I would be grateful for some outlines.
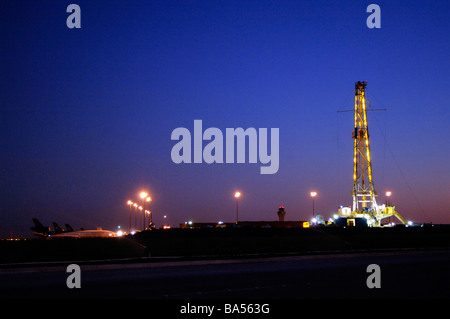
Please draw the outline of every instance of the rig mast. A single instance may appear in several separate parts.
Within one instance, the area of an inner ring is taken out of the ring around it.
[[[391,216],[396,216],[404,225],[406,222],[395,210],[395,206],[378,205],[376,201],[377,191],[375,190],[373,181],[368,127],[367,120],[365,89],[367,85],[367,81],[359,81],[355,83],[355,104],[354,129],[352,133],[352,137],[354,141],[354,153],[353,160],[354,164],[353,171],[352,208],[341,208],[338,215],[342,218],[347,219],[347,226],[355,225],[355,218],[365,218],[369,226],[381,226],[381,220]]]
[[[372,173],[369,139],[369,133],[367,123],[367,117],[365,97],[365,89],[367,82],[358,81],[355,85],[355,106],[354,129],[352,133],[352,137],[354,140],[354,154],[353,185],[352,196],[353,198],[352,211],[356,212],[367,209],[372,210],[377,207],[375,196],[377,196],[377,192],[374,188]]]

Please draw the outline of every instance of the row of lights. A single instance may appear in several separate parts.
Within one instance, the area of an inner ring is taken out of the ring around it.
[[[312,199],[313,203],[313,219],[315,215],[314,210],[314,200],[317,195],[318,195],[317,192],[313,191],[309,193],[311,194],[310,195]],[[392,194],[392,192],[391,191],[387,191],[386,194],[387,197],[386,204],[388,207],[390,204],[390,203],[389,199]]]
[[[127,201],[127,205],[130,207],[129,216],[129,230],[130,234],[134,234],[135,230],[138,228],[137,223],[137,211],[144,212],[143,216],[142,225],[142,230],[147,229],[145,225],[145,217],[148,213],[150,220],[149,226],[151,227],[153,226],[152,215],[151,211],[145,209],[145,203],[151,201],[151,197],[144,191],[139,194],[139,196],[142,200],[142,206],[137,203],[130,200]],[[242,194],[239,192],[235,192],[234,196],[236,200],[236,224],[238,221],[238,199]],[[132,207],[134,207],[135,211],[134,228],[132,228]],[[164,226],[164,228],[171,228],[168,226]],[[166,218],[165,214],[163,218]]]
[[[146,229],[145,224],[145,217],[147,213],[150,217],[150,226],[154,225],[153,224],[151,211],[145,209],[145,203],[151,201],[151,197],[147,193],[143,191],[139,195],[143,202],[143,206],[139,206],[137,203],[130,201],[129,199],[127,203],[130,207],[129,225],[130,233],[133,232],[131,219],[132,221],[132,207],[135,207],[135,228],[137,228],[137,220],[136,222],[137,214],[137,209],[144,212],[143,216],[142,229],[144,230]],[[239,219],[238,208],[238,200],[241,194],[238,190],[234,195],[236,202],[236,225]],[[310,194],[313,204],[313,218],[315,218],[315,214],[314,201],[315,197],[319,194],[315,191],[311,191]],[[391,190],[386,192],[387,199],[386,203],[388,206],[389,198],[392,194]]]
[[[135,207],[135,212],[134,229],[138,229],[137,222],[137,211],[143,212],[142,221],[142,230],[145,230],[146,228],[145,224],[146,218],[145,216],[148,214],[150,218],[150,226],[153,225],[152,218],[152,214],[150,210],[146,210],[145,208],[145,204],[146,202],[150,203],[151,199],[151,197],[144,191],[139,194],[139,196],[142,200],[142,206],[137,203],[130,200],[127,201],[127,205],[131,206],[130,207],[129,222],[129,229],[130,233],[133,233],[132,222],[132,207]]]

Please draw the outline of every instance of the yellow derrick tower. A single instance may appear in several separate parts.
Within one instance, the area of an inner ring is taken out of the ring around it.
[[[354,141],[353,172],[352,209],[342,207],[339,211],[339,216],[347,219],[349,225],[355,225],[355,218],[365,218],[369,226],[381,226],[381,220],[391,216],[396,216],[404,225],[406,222],[395,210],[395,206],[378,205],[376,201],[377,191],[375,190],[373,181],[368,127],[367,120],[366,100],[365,93],[366,81],[358,81],[355,85],[355,104],[354,129],[352,133],[352,137]]]

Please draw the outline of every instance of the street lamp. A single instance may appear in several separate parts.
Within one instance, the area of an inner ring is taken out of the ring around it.
[[[137,229],[137,207],[138,207],[137,203],[133,203],[133,205],[135,208],[135,220],[134,225],[135,223],[135,229]]]
[[[138,208],[142,214],[143,209],[142,205],[141,207],[140,205]],[[143,230],[143,229],[142,228],[142,230]]]
[[[131,217],[132,213],[131,212],[131,208],[133,204],[134,203],[130,200],[128,200],[127,205],[131,206],[130,207],[129,222],[129,232],[130,234],[132,230],[131,226],[132,228],[131,223]]]
[[[314,199],[317,195],[317,192],[314,191],[310,193],[311,197],[312,197],[313,205],[313,217],[315,216],[314,207]]]
[[[145,214],[147,214],[151,216],[151,211],[149,210],[145,210]],[[149,218],[150,218],[150,217],[149,216]],[[150,228],[149,227],[149,229],[150,229]]]
[[[392,193],[391,191],[387,191],[386,194],[387,197],[386,202],[386,206],[390,206],[390,202],[389,199],[392,194]]]
[[[148,210],[149,208],[150,220],[150,224],[152,224],[152,215],[150,211],[150,205],[149,203]],[[148,197],[147,196],[146,201],[150,203],[151,199],[151,197]],[[145,224],[145,219],[144,222]]]
[[[142,204],[144,212],[143,216],[142,223],[143,230],[145,230],[145,198],[147,198],[148,194],[144,191],[142,191],[139,196],[140,196],[140,197],[143,201],[143,206]]]
[[[149,195],[145,192],[141,192],[140,195],[141,198],[143,199],[147,197]]]
[[[238,198],[239,198],[241,194],[240,192],[236,192],[234,196],[235,196],[236,200],[236,225],[238,222]]]

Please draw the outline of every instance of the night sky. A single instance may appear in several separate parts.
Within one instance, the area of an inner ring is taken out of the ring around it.
[[[390,190],[398,212],[407,219],[417,222],[450,223],[450,123],[449,30],[450,5],[448,1],[255,1],[27,1],[7,0],[0,3],[1,61],[0,80],[1,170],[0,237],[30,236],[33,216],[49,226],[53,222],[79,227],[117,230],[118,225],[128,229],[128,200],[138,201],[140,190],[146,190],[152,198],[151,207],[155,223],[160,226],[165,214],[172,227],[191,219],[200,222],[235,222],[235,191],[240,190],[239,220],[277,220],[277,206],[285,205],[287,220],[310,220],[312,213],[311,191],[316,191],[315,212],[327,218],[341,205],[350,205],[353,169],[353,112],[336,112],[354,109],[354,83],[367,80],[367,97],[372,107],[388,111],[368,112],[374,181],[379,203],[385,203],[385,191]],[[279,128],[279,171],[271,175],[260,175],[261,163],[227,164],[174,164],[170,152],[177,141],[171,140],[172,130],[185,126],[193,135],[195,119],[202,119],[203,129],[216,126],[225,134],[226,128]],[[81,29],[68,29],[66,7],[73,2],[81,7]],[[381,29],[368,29],[366,8],[373,2],[381,7]]]

